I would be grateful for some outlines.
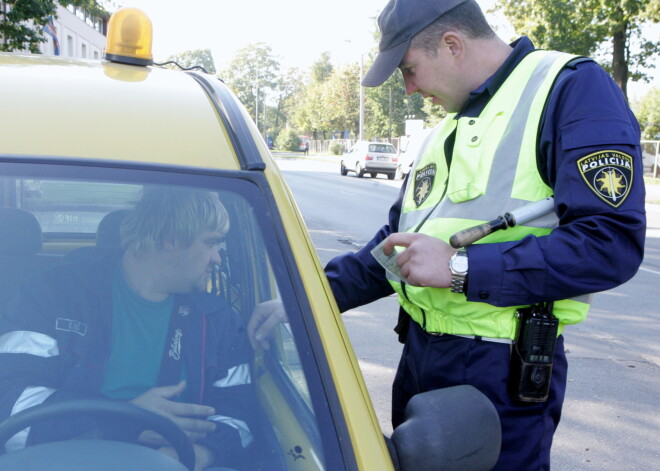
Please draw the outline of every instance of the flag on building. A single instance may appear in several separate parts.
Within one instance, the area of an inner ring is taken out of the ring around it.
[[[48,21],[43,27],[43,31],[51,37],[53,41],[54,55],[60,55],[60,46],[52,15]]]

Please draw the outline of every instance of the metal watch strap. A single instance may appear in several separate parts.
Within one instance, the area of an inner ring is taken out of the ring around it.
[[[467,258],[467,252],[465,248],[460,248],[450,261],[450,269],[452,273],[451,283],[450,288],[451,292],[456,293],[464,293],[465,282],[467,274],[467,269],[465,272],[461,273],[455,271],[452,263],[456,257],[463,257]]]

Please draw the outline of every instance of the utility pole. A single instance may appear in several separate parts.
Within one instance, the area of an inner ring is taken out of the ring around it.
[[[364,61],[364,55],[360,53],[360,64],[359,95],[359,139],[360,141],[364,140],[364,88],[362,84],[363,77]]]
[[[389,111],[388,115],[389,119],[389,129],[388,134],[390,140],[392,137],[392,87],[390,83],[389,90]]]
[[[358,136],[358,140],[364,140],[364,86],[363,88],[362,83],[364,72],[364,54],[360,53],[359,74],[359,113]],[[350,45],[352,44],[352,41],[349,39],[343,40]]]

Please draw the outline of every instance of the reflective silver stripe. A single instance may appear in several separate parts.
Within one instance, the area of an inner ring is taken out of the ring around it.
[[[211,421],[225,424],[230,426],[237,430],[241,439],[241,443],[244,448],[248,446],[252,442],[253,438],[252,434],[247,424],[243,421],[233,418],[225,416],[218,415],[214,415],[207,418],[207,420]]]
[[[527,128],[527,123],[532,105],[542,84],[545,82],[548,72],[557,59],[565,53],[547,52],[537,65],[525,86],[524,90],[499,144],[494,156],[491,169],[504,169],[508,168],[515,169],[521,152],[523,137]],[[492,170],[486,190],[486,194],[494,194],[509,197],[512,192],[516,171],[500,172],[496,176]]]
[[[0,353],[23,354],[29,354],[46,358],[59,355],[59,351],[56,339],[41,333],[30,331],[11,331],[0,336]]]
[[[250,369],[248,364],[242,364],[235,367],[229,368],[227,376],[215,382],[212,386],[219,387],[229,387],[247,384],[251,384],[251,378]]]
[[[483,221],[488,221],[494,219],[498,216],[529,204],[529,200],[496,197],[487,195],[483,195],[474,199],[455,204],[446,198],[435,208],[430,220],[438,213],[442,214],[443,218],[448,218],[465,219],[468,214],[470,220]],[[525,223],[524,226],[539,228],[547,228],[552,229],[557,227],[559,221],[555,213],[549,213],[543,216]],[[406,228],[416,227],[425,218],[425,211],[413,211],[405,213],[405,220]]]
[[[31,386],[26,388],[16,402],[11,413],[12,416],[17,413],[29,408],[42,404],[55,390],[51,388],[45,387]],[[5,445],[5,450],[9,452],[21,449],[25,447],[30,429],[29,427],[19,432],[7,441]]]
[[[445,336],[445,335],[453,337],[459,337],[474,340],[478,340],[497,343],[508,344],[510,345],[514,343],[513,340],[504,338],[495,338],[479,336],[471,335],[452,334],[448,334],[432,332],[428,332],[430,335],[439,337],[440,336]]]

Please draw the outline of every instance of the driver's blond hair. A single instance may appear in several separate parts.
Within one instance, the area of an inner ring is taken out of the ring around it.
[[[206,231],[226,234],[230,227],[228,214],[218,197],[217,193],[203,190],[171,186],[150,186],[143,189],[142,195],[135,207],[125,218],[120,229],[122,247],[139,252],[152,251],[162,248],[164,241],[168,240],[187,248],[199,234]]]

